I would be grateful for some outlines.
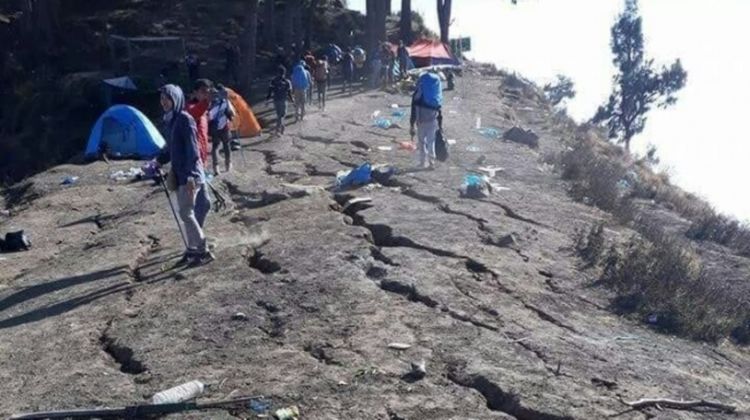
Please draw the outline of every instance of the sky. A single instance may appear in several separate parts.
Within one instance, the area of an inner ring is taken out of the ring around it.
[[[653,109],[643,133],[633,141],[633,151],[644,152],[650,143],[657,147],[663,170],[667,171],[678,185],[705,198],[719,210],[742,220],[750,220],[750,194],[744,185],[748,174],[746,161],[750,156],[750,144],[744,118],[750,118],[750,108],[745,101],[750,95],[750,49],[747,44],[750,40],[750,0],[640,0],[647,57],[655,59],[657,65],[668,65],[679,57],[688,73],[687,85],[678,95],[678,104],[666,110]],[[507,0],[455,0],[453,6],[454,23],[451,28],[451,37],[472,36],[473,50],[468,56],[521,74],[541,84],[551,81],[558,73],[572,78],[576,85],[577,97],[567,105],[569,114],[578,121],[588,120],[599,106],[605,102],[611,90],[614,71],[609,43],[611,27],[624,4],[624,0],[520,0],[515,7]],[[435,0],[412,0],[412,8],[422,13],[428,26],[438,32],[436,5]],[[365,0],[349,0],[349,7],[364,11]],[[400,1],[393,0],[394,12],[400,8]]]

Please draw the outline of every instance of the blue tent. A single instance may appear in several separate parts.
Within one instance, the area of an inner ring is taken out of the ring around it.
[[[166,144],[162,136],[157,129],[146,116],[133,107],[125,105],[115,105],[103,113],[97,121],[91,132],[85,154],[86,157],[95,157],[104,149],[110,157],[126,157],[147,159],[157,156],[161,150]]]

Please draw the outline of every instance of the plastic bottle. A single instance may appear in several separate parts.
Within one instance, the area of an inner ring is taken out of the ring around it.
[[[205,387],[201,381],[194,380],[155,394],[152,398],[152,404],[172,404],[187,401],[195,398],[201,395],[204,391]]]

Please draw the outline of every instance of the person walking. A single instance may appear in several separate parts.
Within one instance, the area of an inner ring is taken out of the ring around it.
[[[168,84],[161,88],[160,102],[164,112],[171,164],[171,174],[177,187],[177,198],[180,217],[185,227],[187,248],[180,263],[187,263],[192,267],[213,261],[215,257],[208,249],[204,233],[195,216],[196,199],[206,187],[204,172],[199,153],[196,124],[194,119],[185,110],[185,99],[182,90],[176,85]]]
[[[327,82],[329,71],[328,61],[326,56],[322,56],[315,64],[314,77],[314,82],[317,88],[318,98],[318,107],[324,111],[326,106]]]
[[[207,79],[198,79],[194,86],[191,99],[187,105],[186,110],[193,118],[196,124],[196,130],[199,149],[199,155],[203,168],[207,168],[209,151],[208,116],[208,110],[210,107],[211,92],[213,85],[211,81]],[[203,228],[207,217],[211,209],[211,199],[208,188],[203,188],[197,198],[195,209],[196,218],[200,226]]]
[[[286,68],[283,66],[279,66],[277,70],[277,76],[271,80],[266,100],[273,100],[274,106],[277,118],[275,132],[276,135],[283,135],[285,128],[284,121],[287,111],[287,98],[294,104],[294,99],[292,95],[292,84],[286,76]]]
[[[305,114],[306,94],[310,86],[312,78],[309,72],[305,68],[304,61],[300,60],[297,65],[293,68],[291,80],[293,92],[295,111],[295,121],[304,121]]]
[[[412,97],[411,107],[410,132],[412,139],[417,135],[418,165],[423,168],[433,168],[436,160],[435,145],[436,134],[441,124],[438,122],[442,120],[441,108],[442,102],[442,88],[440,78],[432,72],[426,72],[419,78],[416,91]],[[415,130],[415,123],[418,129]]]
[[[214,175],[220,175],[219,164],[219,148],[221,145],[224,157],[225,172],[231,171],[231,159],[230,136],[229,120],[234,117],[228,99],[228,93],[222,85],[218,85],[208,113],[209,125],[209,133],[211,137],[212,145],[212,158]]]

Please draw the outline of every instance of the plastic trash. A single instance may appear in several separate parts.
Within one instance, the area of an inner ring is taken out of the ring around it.
[[[480,134],[487,138],[492,139],[498,139],[501,137],[500,132],[498,129],[490,127],[486,127],[484,128],[479,128],[478,130]]]
[[[473,174],[468,174],[470,175],[466,175],[464,181],[464,185],[469,186],[474,186],[481,185],[483,184],[483,180],[481,176]]]
[[[399,105],[394,103],[394,104],[391,105],[391,108],[394,109],[398,109],[399,107]]]
[[[376,182],[382,185],[386,185],[389,184],[391,178],[395,175],[397,171],[395,167],[390,165],[382,164],[373,166],[371,172],[371,178]]]
[[[410,344],[400,343],[398,342],[388,343],[388,348],[398,350],[406,350],[412,347]]]
[[[466,150],[470,152],[479,152],[481,151],[479,147],[471,145],[469,146],[467,146]]]
[[[337,184],[338,188],[346,188],[355,186],[359,186],[367,184],[371,181],[372,168],[369,163],[365,163],[349,172],[337,177]]]
[[[371,118],[374,119],[378,118],[380,116],[381,112],[380,110],[377,110],[372,113]]]
[[[252,399],[248,404],[248,408],[256,414],[264,414],[270,410],[271,406],[268,402],[262,399]]]
[[[375,126],[382,129],[388,129],[392,126],[392,122],[389,119],[385,118],[379,118],[375,120],[374,125]]]
[[[406,114],[405,111],[399,110],[392,112],[392,116],[401,118],[405,117]]]
[[[273,417],[276,420],[299,420],[300,414],[298,407],[293,406],[286,408],[280,409],[274,412]]]
[[[449,139],[445,142],[447,142],[447,144],[451,145],[455,145],[457,142],[457,140],[455,139]]]
[[[398,148],[401,150],[412,151],[416,151],[416,145],[414,142],[408,141],[402,141],[398,143]]]
[[[392,147],[390,146],[378,146],[377,149],[381,151],[391,151],[392,149]]]
[[[78,181],[79,177],[75,176],[69,176],[64,178],[61,184],[64,185],[72,185],[76,183]]]
[[[475,123],[475,127],[478,131],[479,130],[482,128],[482,124],[481,117],[477,115]]]
[[[152,398],[152,404],[174,404],[187,401],[198,397],[204,392],[205,386],[201,381],[194,380],[155,394]]]

